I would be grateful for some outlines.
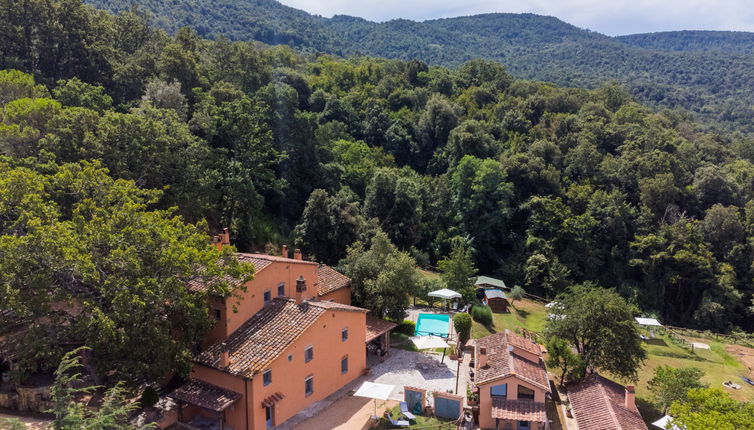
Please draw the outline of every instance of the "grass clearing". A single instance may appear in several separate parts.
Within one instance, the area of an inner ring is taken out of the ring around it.
[[[544,305],[535,301],[524,299],[525,300],[516,301],[514,305],[509,306],[510,312],[504,313],[493,313],[493,327],[487,327],[474,321],[472,325],[471,337],[475,339],[490,335],[506,329],[514,330],[521,328],[540,333],[544,331],[548,312]]]
[[[422,428],[442,429],[442,430],[446,429],[450,430],[456,428],[454,420],[445,420],[439,419],[433,416],[429,416],[417,415],[415,421],[411,421],[411,427]],[[384,416],[379,419],[381,420],[375,428],[378,429],[390,429],[394,428]],[[397,406],[390,410],[393,419],[398,420],[401,416],[400,407]]]

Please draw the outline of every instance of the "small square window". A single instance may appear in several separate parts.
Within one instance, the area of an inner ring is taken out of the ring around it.
[[[344,357],[341,361],[341,372],[342,374],[346,374],[348,371],[348,357]]]
[[[293,359],[293,356],[294,355],[290,354],[288,356],[288,360],[290,363]]]
[[[305,349],[305,362],[309,363],[312,359],[313,361],[313,346],[310,346]]]
[[[219,309],[214,309],[214,316],[216,320],[220,320],[221,318],[221,310]]]
[[[308,396],[312,394],[313,394],[313,376],[310,376],[305,379],[305,395]]]
[[[268,370],[263,373],[263,385],[266,386],[270,385],[272,382],[272,374],[271,370]]]
[[[272,298],[271,294],[271,290],[266,290],[264,293],[264,304],[266,305],[270,303]]]
[[[277,290],[277,296],[280,297],[285,297],[285,285],[286,284],[282,283],[278,285]]]
[[[343,328],[342,331],[342,341],[347,341],[348,337],[348,328]]]

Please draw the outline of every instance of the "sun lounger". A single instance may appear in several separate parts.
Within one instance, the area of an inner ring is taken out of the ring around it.
[[[754,385],[754,380],[751,379],[747,377],[743,376],[741,376],[741,380],[742,379],[746,382],[751,385]]]
[[[722,384],[726,387],[729,388],[736,390],[739,390],[743,388],[738,384],[734,383],[731,381],[726,381]]]
[[[386,417],[393,427],[409,427],[410,425],[409,421],[405,420],[397,420],[393,419],[389,411],[387,411],[385,415],[386,415]]]
[[[400,409],[402,414],[409,420],[414,420],[417,418],[416,417],[413,413],[409,412],[407,403],[405,402],[400,402]]]

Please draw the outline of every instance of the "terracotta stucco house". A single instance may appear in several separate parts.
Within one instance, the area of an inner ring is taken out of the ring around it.
[[[572,408],[572,412],[580,430],[648,430],[635,404],[635,392],[633,386],[623,386],[594,372],[578,383],[567,386],[568,396]]]
[[[549,383],[540,346],[528,339],[506,330],[475,341],[475,385],[479,394],[479,425],[483,429],[520,430],[541,430],[546,428],[547,420],[545,405],[546,394],[550,393]]]
[[[235,257],[255,267],[254,279],[244,284],[245,291],[237,284],[238,299],[209,298],[210,313],[218,321],[205,338],[202,352],[196,354],[189,381],[169,395],[178,403],[178,421],[185,422],[204,419],[217,424],[220,428],[238,430],[257,430],[271,428],[281,424],[303,409],[335,392],[364,373],[366,366],[366,345],[368,332],[366,310],[351,305],[350,279],[325,265],[304,260],[297,249],[293,257],[238,253]],[[194,280],[188,287],[195,291],[202,291],[205,284]],[[219,238],[218,244],[228,243],[227,232]]]

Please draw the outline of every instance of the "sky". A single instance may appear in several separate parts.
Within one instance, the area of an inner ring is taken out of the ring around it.
[[[496,0],[296,0],[280,0],[283,4],[327,17],[337,14],[351,15],[379,22],[397,18],[420,20],[494,12],[531,13],[554,16],[571,24],[609,35],[620,35],[646,32],[680,30],[723,30],[754,31],[754,0]]]

